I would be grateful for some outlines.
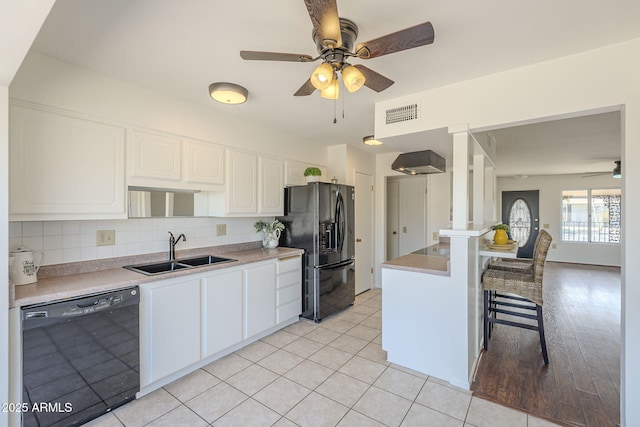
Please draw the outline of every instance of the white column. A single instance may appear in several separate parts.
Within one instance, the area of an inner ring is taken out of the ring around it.
[[[469,165],[470,141],[468,130],[468,125],[462,125],[449,127],[449,133],[453,135],[453,174],[452,178],[453,196],[452,204],[453,208],[452,229],[467,229],[468,223],[469,195],[468,175]]]
[[[476,153],[473,157],[473,224],[484,224],[485,220],[484,215],[484,208],[486,199],[485,194],[485,157],[484,153]]]
[[[9,302],[8,267],[7,261],[8,257],[8,161],[8,87],[0,85],[0,189],[4,189],[0,193],[0,261],[0,305],[0,403],[10,402],[8,393],[9,385],[8,380],[9,376],[9,344],[8,310]],[[7,411],[0,411],[0,425],[8,425]]]

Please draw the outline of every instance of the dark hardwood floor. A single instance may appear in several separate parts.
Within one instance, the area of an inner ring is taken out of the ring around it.
[[[542,358],[538,332],[495,324],[487,352],[483,352],[472,387],[473,394],[568,426],[606,427],[620,425],[620,352],[621,346],[620,321],[621,285],[619,268],[547,262],[544,272],[544,303],[543,308],[546,338],[549,355],[549,365],[545,366]]]

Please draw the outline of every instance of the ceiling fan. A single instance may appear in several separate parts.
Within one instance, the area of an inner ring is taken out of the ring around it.
[[[613,178],[621,178],[621,160],[618,160],[614,162],[616,166],[615,167],[612,172],[607,171],[605,172],[599,172],[587,173],[583,175],[583,178],[593,177],[596,176],[607,175],[611,174]]]
[[[338,16],[336,0],[304,0],[313,25],[312,38],[316,45],[319,56],[314,57],[304,54],[299,54],[242,50],[239,55],[246,60],[259,60],[305,62],[313,62],[322,58],[322,63],[314,70],[310,78],[295,92],[294,96],[309,96],[317,89],[321,91],[321,96],[330,99],[337,99],[339,94],[338,73],[341,77],[344,85],[349,92],[355,92],[364,85],[375,91],[380,92],[390,87],[394,81],[360,64],[352,65],[347,62],[349,58],[369,59],[433,43],[434,39],[434,29],[429,21],[362,43],[355,45],[359,27],[352,21]]]

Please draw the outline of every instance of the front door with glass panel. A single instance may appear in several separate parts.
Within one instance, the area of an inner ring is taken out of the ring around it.
[[[532,258],[535,241],[537,237],[539,229],[539,190],[532,190],[530,191],[506,191],[502,192],[502,222],[509,225],[511,239],[516,240],[519,247],[517,256],[521,258]]]

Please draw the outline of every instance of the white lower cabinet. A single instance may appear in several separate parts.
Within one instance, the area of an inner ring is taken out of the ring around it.
[[[200,284],[199,278],[185,281],[177,281],[173,280],[140,286],[141,296],[140,310],[141,340],[141,388],[198,361],[201,356],[200,343],[201,339]]]
[[[202,280],[203,298],[202,310],[204,327],[203,336],[202,357],[207,357],[212,355],[242,341],[243,337],[243,268],[234,268],[233,270],[207,276]]]
[[[293,256],[279,259],[277,263],[276,286],[276,323],[280,324],[293,318],[297,318],[302,313],[302,265],[301,256]]]
[[[142,395],[160,387],[208,363],[297,320],[301,310],[301,256],[296,256],[278,260],[274,259],[148,283],[140,285],[141,298],[140,307],[140,366]]]
[[[275,262],[269,262],[268,264],[247,268],[245,272],[245,282],[244,286],[245,294],[244,321],[245,319],[244,338],[250,338],[272,327],[276,324],[276,267]]]

